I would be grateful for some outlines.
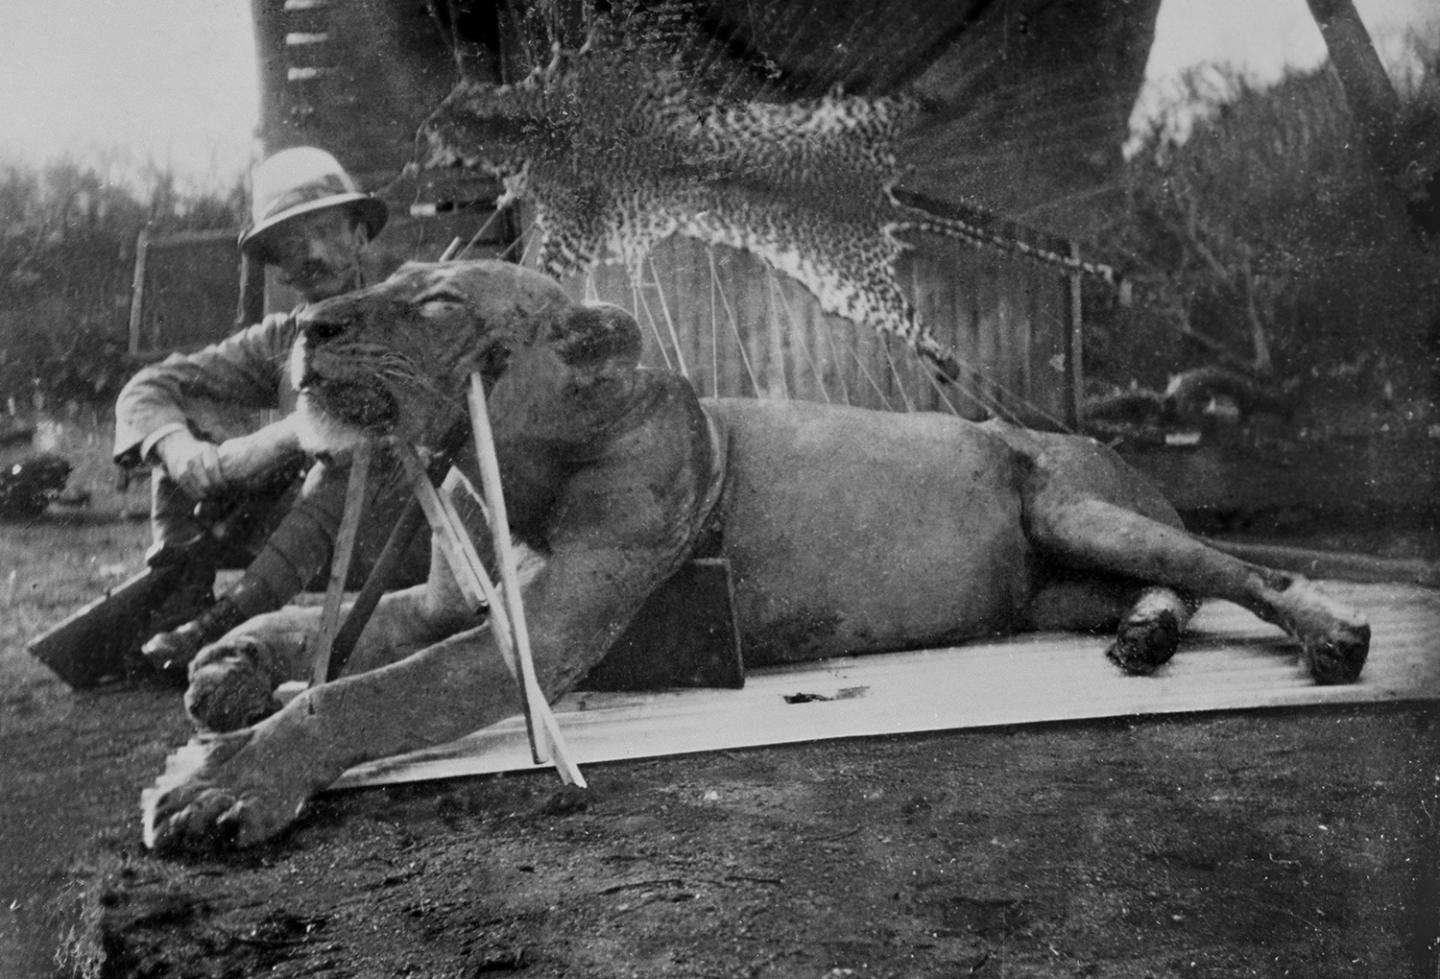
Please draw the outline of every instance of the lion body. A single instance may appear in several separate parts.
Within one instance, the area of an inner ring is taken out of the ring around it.
[[[650,595],[690,558],[728,558],[746,662],[764,663],[925,646],[1027,628],[1118,629],[1110,658],[1131,672],[1151,672],[1172,654],[1196,596],[1236,600],[1294,635],[1319,682],[1352,682],[1368,651],[1368,626],[1298,577],[1242,563],[1191,539],[1155,488],[1094,441],[932,414],[903,415],[807,404],[699,398],[682,376],[639,368],[640,333],[632,317],[615,307],[577,306],[544,276],[498,262],[405,267],[381,285],[306,308],[294,361],[310,450],[338,452],[358,439],[383,436],[433,448],[466,417],[465,392],[473,372],[484,382],[513,534],[536,558],[523,592],[537,675],[547,697],[559,697],[596,666]],[[261,840],[284,829],[307,798],[357,762],[446,741],[514,714],[516,697],[493,636],[460,594],[438,554],[427,585],[386,596],[363,634],[346,678],[314,688],[260,722],[209,742],[146,795],[146,841],[161,848]],[[189,705],[237,702],[257,687],[264,700],[281,680],[307,676],[319,612],[293,609],[253,620],[205,650],[192,665]],[[257,719],[193,712],[201,727],[226,730]],[[479,485],[474,446],[452,462]],[[488,562],[483,520],[466,517]]]
[[[758,663],[931,645],[1011,629],[1030,598],[1037,562],[1023,530],[1020,459],[1005,443],[969,424],[941,415],[903,415],[793,403],[732,400],[707,403],[725,436],[726,479],[717,514],[718,555],[729,560],[733,575],[737,616],[747,661]]]
[[[1047,462],[1034,435],[1009,443],[996,428],[941,414],[898,414],[800,403],[735,400],[706,402],[725,435],[727,476],[716,519],[720,545],[713,552],[731,562],[737,611],[747,662],[760,663],[938,645],[1023,628],[1045,584],[1053,580],[1057,570],[1034,548],[1026,533],[1026,499]],[[1108,605],[1071,625],[1088,629],[1115,618]],[[1106,452],[1085,453],[1098,482],[1111,460]],[[1157,497],[1149,501],[1158,514],[1168,509]]]

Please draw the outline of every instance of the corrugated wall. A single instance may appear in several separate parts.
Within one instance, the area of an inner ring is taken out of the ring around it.
[[[661,245],[639,270],[610,265],[565,283],[573,297],[617,303],[635,314],[646,336],[645,363],[684,371],[703,395],[791,398],[894,410],[951,410],[972,418],[994,413],[1032,423],[1053,423],[1063,417],[1063,376],[1067,286],[1064,277],[1049,269],[949,240],[926,236],[901,262],[902,283],[920,318],[943,342],[953,344],[967,372],[953,385],[935,381],[906,344],[822,311],[808,291],[745,253],[674,237]]]

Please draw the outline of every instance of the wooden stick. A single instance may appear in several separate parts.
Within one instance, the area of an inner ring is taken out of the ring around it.
[[[397,442],[393,449],[405,468],[415,496],[436,537],[435,543],[450,568],[464,599],[476,615],[488,610],[503,656],[509,664],[513,655],[508,616],[472,544],[466,535],[457,515],[446,499],[437,491],[413,447]],[[518,663],[511,670],[518,677]]]
[[[342,516],[331,558],[330,574],[322,610],[310,680],[312,686],[324,683],[329,677],[332,651],[340,625],[340,612],[345,588],[353,558],[361,514],[366,496],[373,446],[364,440],[353,451]]]
[[[497,589],[486,572],[451,498],[444,493],[437,493],[436,497],[449,525],[454,528],[453,539],[473,574],[473,581],[488,602],[494,628],[503,629],[506,641],[499,646],[512,677],[516,679],[531,741],[532,758],[538,764],[553,763],[565,783],[585,788],[587,784],[577,765],[571,759],[550,705],[538,686],[529,692],[520,688],[520,663],[513,637],[516,633],[515,620],[506,610],[507,605],[504,588]]]
[[[146,272],[150,248],[150,235],[148,227],[142,227],[137,236],[136,245],[136,259],[133,271],[129,314],[128,353],[135,355],[141,351],[141,332],[143,325],[143,315]]]
[[[413,448],[407,444],[397,444],[395,450],[410,477],[413,492],[434,532],[436,545],[447,563],[464,599],[477,614],[488,609],[492,628],[503,659],[518,683],[519,671],[513,648],[513,634],[507,612],[471,543],[453,510],[436,490]],[[529,730],[533,732],[532,714],[525,690],[520,689],[520,706]],[[546,760],[535,746],[536,740],[531,732],[532,753],[538,765]]]
[[[342,673],[370,617],[382,596],[394,580],[417,534],[426,521],[420,502],[412,496],[398,517],[364,584],[352,603],[343,623],[338,629],[331,647],[326,681],[334,680]],[[464,442],[467,430],[463,424],[456,424],[442,438],[440,452],[429,468],[432,476],[438,476],[440,467],[448,467],[450,458]]]
[[[395,449],[410,477],[416,498],[435,532],[435,543],[451,570],[466,600],[477,610],[488,606],[492,629],[503,660],[516,680],[531,746],[532,758],[536,764],[553,763],[564,782],[584,788],[586,783],[578,767],[570,757],[549,704],[538,691],[526,691],[520,681],[520,666],[514,643],[514,628],[503,596],[489,578],[450,500],[436,490],[413,448],[407,444],[397,443]]]
[[[329,662],[324,680],[328,682],[337,678],[343,671],[370,616],[392,580],[418,532],[426,521],[418,501],[411,499],[397,520],[365,583],[357,594],[343,623],[337,630],[329,652]]]
[[[478,371],[470,375],[469,404],[472,431],[476,446],[483,491],[490,509],[490,522],[499,572],[501,588],[515,633],[515,644],[521,672],[521,683],[527,693],[527,699],[545,701],[535,673],[527,624],[523,606],[516,559],[501,485],[498,458],[488,414],[483,383]]]
[[[491,522],[490,510],[482,495],[463,471],[453,466],[445,477],[440,490],[442,495],[455,493],[462,489],[473,504],[479,508],[488,527]]]

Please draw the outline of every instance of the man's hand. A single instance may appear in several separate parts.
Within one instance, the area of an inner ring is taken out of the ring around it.
[[[156,443],[154,449],[167,473],[188,495],[197,499],[204,499],[220,494],[227,485],[218,445],[199,439],[187,431],[179,430],[166,436]]]
[[[300,453],[298,440],[292,424],[288,418],[264,427],[252,434],[224,441],[218,445],[197,438],[188,431],[176,431],[157,442],[154,449],[169,476],[188,494],[196,499],[207,499],[232,489],[249,487],[262,483],[282,466],[296,459]]]

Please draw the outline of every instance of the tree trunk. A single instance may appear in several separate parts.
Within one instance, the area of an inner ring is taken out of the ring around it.
[[[1385,176],[1394,176],[1404,164],[1394,143],[1394,124],[1400,107],[1397,93],[1351,0],[1306,0],[1323,36],[1331,59],[1352,112],[1360,126],[1367,146]]]

